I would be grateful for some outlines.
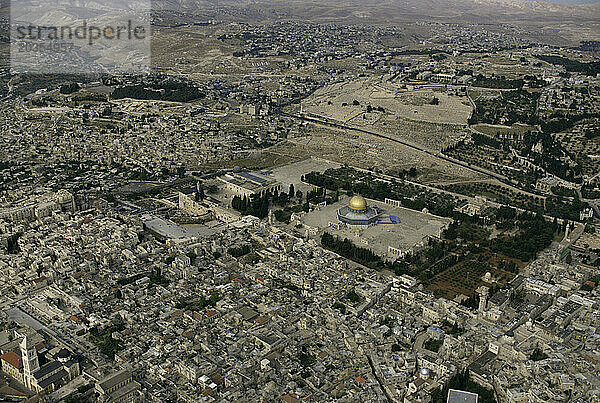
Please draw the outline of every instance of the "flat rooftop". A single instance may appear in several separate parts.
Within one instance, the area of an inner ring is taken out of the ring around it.
[[[478,403],[478,394],[469,392],[462,391],[458,390],[450,389],[448,395],[447,399],[447,403]]]
[[[213,229],[203,225],[198,224],[192,225],[179,225],[169,220],[150,215],[146,215],[141,218],[148,229],[166,238],[173,239],[180,239],[196,237],[201,237],[213,235],[216,231]]]
[[[222,181],[236,185],[252,191],[259,190],[266,187],[274,184],[276,182],[271,178],[267,177],[260,173],[256,172],[242,171],[237,172],[230,172],[218,178]]]

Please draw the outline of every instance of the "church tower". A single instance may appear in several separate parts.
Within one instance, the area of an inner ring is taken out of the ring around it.
[[[31,382],[32,374],[39,369],[39,364],[37,352],[34,345],[31,340],[26,335],[21,342],[20,347],[23,365],[25,385],[31,389]]]

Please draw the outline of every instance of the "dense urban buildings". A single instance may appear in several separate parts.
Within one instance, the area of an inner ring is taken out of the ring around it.
[[[600,402],[600,64],[599,3],[497,2],[461,0],[453,3],[385,2],[224,2],[210,4],[156,1],[147,19],[152,26],[151,73],[32,74],[11,70],[8,3],[0,3],[0,402],[292,402],[575,403]],[[69,13],[40,9],[40,22],[57,24],[72,15],[103,16],[102,2],[83,3]],[[102,60],[105,48],[79,48],[81,60]],[[44,56],[63,67],[73,55],[48,53]]]

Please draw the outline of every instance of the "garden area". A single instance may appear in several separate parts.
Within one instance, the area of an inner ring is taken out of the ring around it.
[[[481,286],[485,286],[490,287],[491,284],[487,283],[483,280],[483,276],[489,271],[498,285],[503,286],[514,278],[515,274],[502,269],[499,267],[506,267],[506,264],[500,265],[500,262],[506,262],[505,258],[494,257],[491,253],[487,252],[478,255],[474,255],[472,259],[462,261],[444,271],[433,278],[427,288],[437,296],[441,296],[448,299],[453,299],[460,294],[467,296],[473,295],[476,289]],[[514,270],[525,265],[519,261],[517,265],[513,260]]]
[[[480,124],[480,123],[511,126],[516,123],[535,125],[539,122],[536,115],[537,101],[540,96],[538,92],[531,92],[521,89],[507,91],[496,91],[491,95],[487,94],[483,94],[474,99],[475,109],[469,121],[470,125]]]
[[[98,347],[100,351],[108,357],[113,358],[115,354],[123,348],[123,344],[121,341],[117,340],[112,337],[113,333],[122,331],[126,328],[122,323],[117,325],[109,325],[103,329],[99,329],[96,327],[92,327],[89,332],[89,338],[91,343]]]

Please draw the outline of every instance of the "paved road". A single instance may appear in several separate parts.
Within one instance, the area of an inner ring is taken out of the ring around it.
[[[383,392],[388,402],[394,402],[394,400],[388,393],[387,389],[386,389],[384,384],[378,375],[375,367],[374,364],[371,354],[366,354],[367,358],[373,375],[379,384],[381,389]]]
[[[495,173],[479,167],[468,164],[456,159],[448,157],[443,154],[431,151],[425,148],[392,137],[368,130],[337,123],[330,122],[316,118],[291,114],[279,110],[280,115],[324,125],[341,129],[356,131],[385,139],[405,146],[446,162],[459,166],[484,175],[489,178],[495,179],[510,188],[520,193],[535,197],[540,197],[540,195],[526,191],[513,184],[507,177]]]
[[[27,325],[37,331],[43,329],[49,331],[44,324],[43,324],[23,311],[18,307],[14,306],[5,310],[5,313],[13,320],[18,323]]]
[[[54,338],[58,341],[65,346],[69,348],[77,354],[83,353],[77,346],[73,345],[75,343],[70,343],[63,339],[63,336],[58,334],[54,331],[41,322],[22,310],[19,306],[13,306],[13,307],[6,309],[5,312],[10,318],[18,323],[27,325],[37,331],[42,331]]]

